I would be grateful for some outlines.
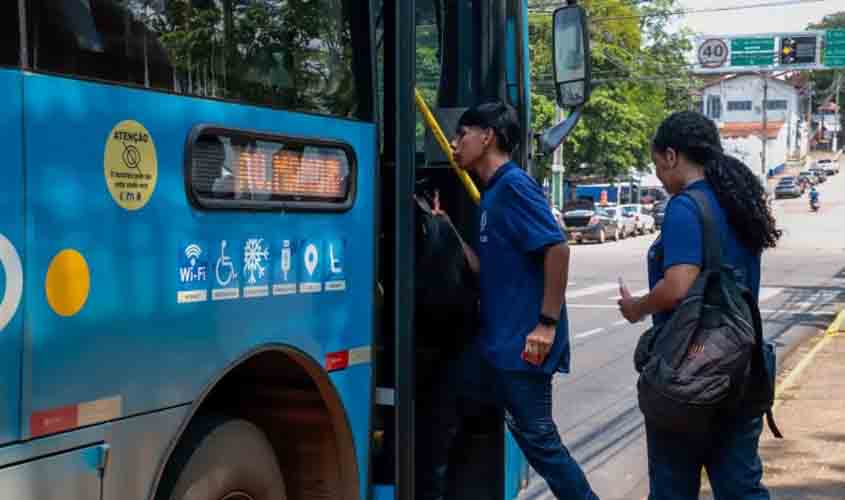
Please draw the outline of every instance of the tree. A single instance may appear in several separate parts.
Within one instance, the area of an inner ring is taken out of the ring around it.
[[[665,28],[672,15],[679,8],[677,0],[655,0],[635,2],[628,0],[585,0],[579,3],[585,7],[590,18],[591,52],[594,86],[591,100],[584,109],[582,120],[564,145],[564,160],[569,176],[601,177],[607,180],[623,180],[635,170],[645,170],[650,164],[650,136],[669,112],[689,106],[690,88],[696,82],[677,77],[687,74],[685,54],[691,47],[688,32],[669,33]],[[531,40],[531,69],[535,93],[547,99],[554,99],[554,90],[551,59],[552,19],[547,13],[529,16],[529,33]],[[545,99],[534,99],[532,112],[537,115]]]

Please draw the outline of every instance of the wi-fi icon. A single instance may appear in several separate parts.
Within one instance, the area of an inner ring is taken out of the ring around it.
[[[200,246],[192,243],[187,246],[185,250],[185,255],[190,261],[192,268],[196,263],[196,259],[202,254],[202,250]]]

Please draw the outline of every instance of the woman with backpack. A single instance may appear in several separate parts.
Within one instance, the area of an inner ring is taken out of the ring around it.
[[[658,178],[672,197],[666,209],[662,233],[649,250],[647,258],[650,292],[642,297],[632,297],[622,283],[620,306],[622,315],[632,323],[652,315],[654,336],[672,337],[688,326],[680,321],[671,322],[674,313],[688,314],[688,295],[705,269],[705,251],[712,243],[704,240],[705,229],[700,206],[709,206],[708,228],[719,237],[720,269],[730,269],[724,276],[736,278],[736,290],[744,290],[753,307],[740,308],[748,315],[755,310],[759,293],[762,251],[775,246],[781,234],[770,211],[764,187],[749,167],[723,152],[718,129],[710,119],[696,112],[679,112],[668,117],[659,127],[652,143],[652,156]],[[680,432],[670,428],[657,412],[645,410],[651,500],[693,500],[698,498],[702,468],[706,470],[716,499],[769,499],[769,493],[762,483],[762,468],[758,446],[763,423],[761,416],[733,409],[717,411],[702,432]],[[695,357],[708,350],[694,341],[685,346],[681,362],[695,363]],[[762,343],[759,324],[749,330]],[[641,374],[639,406],[644,407],[643,390]],[[700,308],[697,315],[704,316],[706,308]],[[735,408],[743,408],[742,399]]]

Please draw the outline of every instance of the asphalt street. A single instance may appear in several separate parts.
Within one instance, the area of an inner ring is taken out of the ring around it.
[[[646,449],[642,416],[637,405],[632,354],[639,335],[650,323],[628,324],[617,311],[618,278],[622,277],[634,295],[647,292],[646,251],[657,235],[648,235],[616,242],[573,246],[567,301],[573,350],[572,373],[555,378],[554,413],[564,442],[585,470],[593,487],[603,500],[642,499],[648,492]],[[760,305],[764,323],[764,335],[776,344],[781,360],[802,340],[834,319],[834,303],[845,301],[845,181],[844,173],[833,177],[819,187],[822,203],[822,212],[811,214],[807,198],[775,201],[775,214],[784,234],[778,248],[764,253]],[[531,470],[529,485],[519,498],[536,500],[553,498],[542,479]]]

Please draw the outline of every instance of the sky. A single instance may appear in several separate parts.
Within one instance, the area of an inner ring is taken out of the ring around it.
[[[821,2],[809,4],[759,8],[711,13],[695,13],[687,14],[678,23],[685,25],[694,31],[706,34],[738,34],[771,33],[803,31],[809,23],[818,22],[826,15],[839,11],[845,11],[845,0],[825,0]],[[685,9],[719,8],[777,2],[783,0],[679,0]]]

